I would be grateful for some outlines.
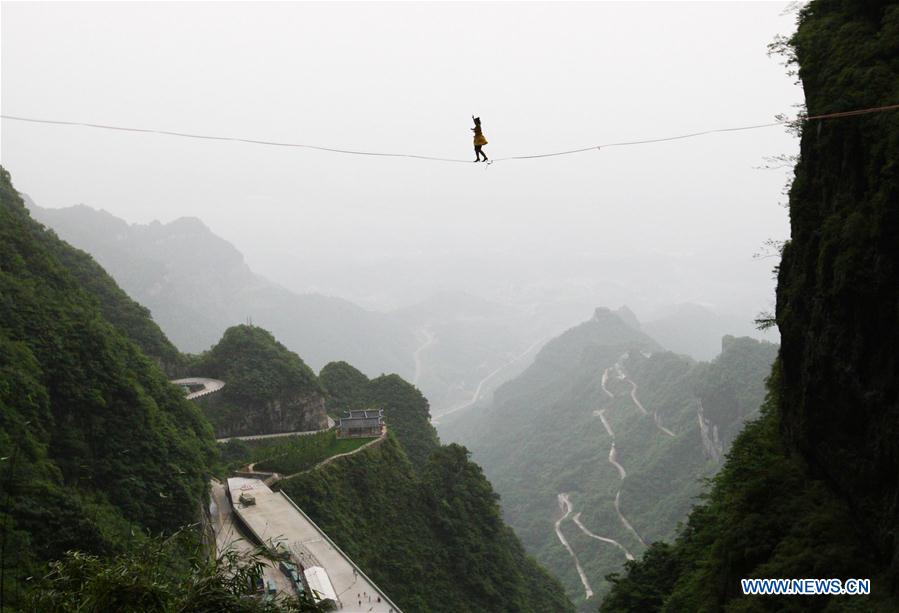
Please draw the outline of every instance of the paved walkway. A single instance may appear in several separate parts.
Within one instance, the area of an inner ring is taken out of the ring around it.
[[[171,381],[172,384],[179,385],[203,385],[203,389],[190,393],[186,397],[189,401],[218,391],[225,386],[225,382],[217,379],[194,377],[184,378]]]
[[[335,427],[336,423],[330,416],[327,416],[328,426],[324,429],[308,431],[295,431],[279,433],[248,435],[218,438],[217,442],[223,443],[232,440],[241,440],[245,441],[266,439],[293,436],[303,436],[315,434],[329,430]]]
[[[234,478],[227,480],[234,500],[238,500],[241,491],[250,492],[255,496],[255,504],[246,506],[239,503],[234,506],[234,511],[261,542],[282,543],[306,566],[320,566],[325,569],[340,601],[337,610],[355,613],[369,612],[400,613],[399,609],[305,513],[282,492],[274,492],[260,480]]]

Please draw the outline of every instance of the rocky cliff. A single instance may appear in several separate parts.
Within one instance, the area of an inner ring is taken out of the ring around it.
[[[631,563],[603,604],[602,611],[800,611],[896,611],[899,568],[896,533],[899,514],[899,218],[899,112],[893,111],[801,122],[801,150],[790,195],[791,240],[784,247],[778,278],[776,319],[783,343],[769,382],[769,395],[760,419],[750,423],[737,438],[705,501],[694,509],[673,546],[658,543],[637,563]],[[802,8],[797,33],[781,47],[798,66],[809,116],[892,105],[899,101],[899,2],[816,0]],[[786,596],[762,598],[742,595],[740,578],[799,577],[871,578],[870,596]]]
[[[803,127],[800,159],[790,197],[791,239],[785,247],[778,280],[777,322],[782,334],[780,411],[785,438],[806,457],[814,474],[822,477],[849,503],[872,534],[872,542],[885,562],[897,565],[896,532],[899,522],[899,261],[899,110],[886,113],[809,123]],[[793,44],[810,116],[894,104],[899,100],[899,5],[895,2],[851,2],[829,0],[812,3],[806,10]]]

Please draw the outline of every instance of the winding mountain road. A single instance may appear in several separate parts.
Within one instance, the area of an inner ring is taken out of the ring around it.
[[[625,376],[625,381],[631,385],[631,390],[630,395],[635,405],[644,416],[649,414],[648,412],[643,406],[636,396],[637,386],[635,382]]]
[[[186,399],[193,400],[221,390],[225,386],[225,382],[216,379],[197,377],[190,377],[171,381],[172,384],[184,386],[195,385],[202,385],[203,389],[193,392],[187,394]]]
[[[422,370],[422,366],[421,353],[436,342],[436,337],[431,330],[423,327],[420,331],[424,338],[424,342],[414,351],[413,355],[415,367],[412,383],[414,386],[418,386]]]
[[[187,387],[193,385],[202,385],[203,388],[195,392],[188,393],[185,397],[188,400],[194,400],[219,391],[226,386],[224,381],[209,378],[197,377],[190,377],[170,381],[171,384]],[[295,431],[267,434],[248,435],[218,438],[216,442],[223,443],[233,440],[241,440],[245,441],[284,437],[291,436],[302,436],[315,434],[329,430],[335,427],[336,423],[333,418],[327,415],[327,427],[323,429],[308,431]]]
[[[608,462],[614,466],[618,471],[620,480],[623,481],[627,477],[627,473],[625,469],[621,464],[617,462],[617,456],[616,447],[614,441],[611,446],[608,457]]]
[[[618,460],[615,434],[605,415],[607,408],[593,411],[594,416],[599,417],[605,430],[612,439],[607,460],[618,472],[620,482],[614,498],[614,507],[621,523],[627,531],[633,535],[642,545],[646,546],[645,542],[620,509],[621,486],[627,477],[627,472],[625,468]],[[608,396],[614,398],[615,396],[608,388],[609,372],[614,371],[616,379],[628,382],[631,386],[630,396],[633,402],[643,416],[648,415],[648,412],[636,396],[637,386],[626,374],[623,370],[623,362],[627,359],[629,354],[625,352],[612,367],[606,368],[603,372],[601,380],[601,386],[604,393]],[[634,558],[623,545],[612,539],[593,534],[580,523],[579,514],[573,519],[584,533],[594,538],[614,544],[622,549],[630,560]],[[662,426],[657,416],[654,412],[654,423],[659,428],[674,437],[673,433]]]
[[[557,498],[560,509],[564,511],[564,515],[555,522],[555,531],[559,540],[569,553],[574,561],[578,574],[585,590],[585,599],[591,598],[594,594],[587,577],[575,553],[560,529],[561,523],[571,514],[572,508],[568,493],[558,493]]]
[[[616,512],[621,522],[628,531],[645,547],[646,543],[620,510],[620,497],[621,491],[620,488],[616,493],[614,504]]]
[[[603,409],[601,410],[595,410],[593,413],[594,415],[599,417],[603,426],[611,438],[612,437],[614,439],[615,434],[605,416],[605,411],[608,409]]]
[[[603,372],[601,380],[601,385],[602,389],[607,396],[614,399],[614,394],[607,388],[607,384],[609,375],[610,368],[606,368]]]
[[[627,375],[621,368],[621,361],[624,357],[624,355],[614,367],[618,373],[620,378],[629,383],[631,387],[630,395],[634,404],[644,416],[649,414],[636,395],[638,388],[637,384],[631,379]],[[657,411],[653,411],[653,421],[655,426],[663,433],[673,438],[677,436],[675,433],[663,425],[660,417]],[[605,372],[604,374],[603,388],[605,389]]]
[[[590,537],[615,546],[623,552],[627,560],[633,561],[635,558],[626,548],[617,541],[613,539],[596,535],[584,526],[580,519],[581,512],[578,512],[572,517],[572,521],[580,528],[583,533]]]
[[[498,374],[510,366],[516,363],[525,357],[544,342],[544,338],[535,342],[522,352],[490,373],[480,381],[470,400],[464,403],[455,406],[437,415],[432,418],[432,424],[437,419],[474,405],[481,397],[484,385]]]

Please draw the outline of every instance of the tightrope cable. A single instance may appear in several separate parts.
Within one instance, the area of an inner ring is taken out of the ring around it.
[[[471,160],[426,155],[354,150],[296,143],[211,135],[205,135],[164,130],[126,127],[82,122],[29,118],[2,114],[2,119],[34,123],[83,127],[130,132],[158,134],[162,135],[205,140],[226,141],[271,146],[307,149],[352,155],[420,159],[420,160],[471,164]],[[688,139],[710,134],[750,130],[787,125],[797,122],[833,119],[890,111],[899,109],[899,104],[802,117],[793,120],[783,119],[767,123],[734,127],[714,129],[672,136],[609,143],[576,149],[556,152],[502,157],[492,159],[489,163],[563,156],[614,147],[639,145]]]

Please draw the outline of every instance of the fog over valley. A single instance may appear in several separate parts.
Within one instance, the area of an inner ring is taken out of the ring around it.
[[[678,613],[694,611],[896,611],[899,472],[896,197],[899,7],[897,0],[800,2],[0,2],[0,611],[188,611],[400,613]]]
[[[550,152],[598,144],[768,122],[800,101],[802,95],[764,45],[793,26],[783,4],[565,4],[395,5],[338,3],[330,4],[207,5],[4,6],[4,114],[468,159],[469,114],[481,115],[494,157]],[[766,156],[794,153],[795,139],[777,128],[482,167],[389,158],[354,157],[331,153],[3,121],[3,161],[38,205],[53,208],[83,203],[139,224],[194,216],[244,253],[252,270],[292,290],[340,296],[377,311],[409,306],[441,291],[462,291],[517,307],[557,302],[627,305],[649,319],[682,302],[699,303],[747,321],[771,302],[770,262],[752,260],[765,241],[786,235],[786,212],[777,205],[790,168],[762,171]]]

